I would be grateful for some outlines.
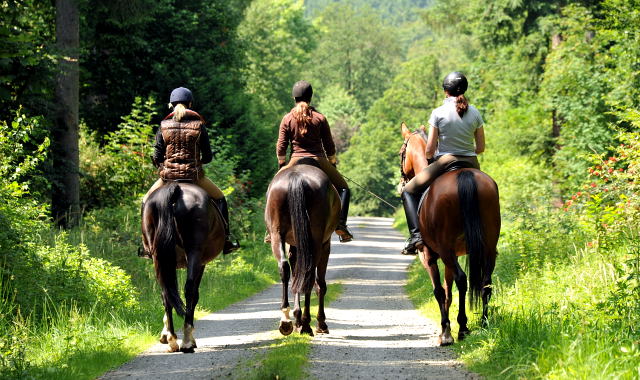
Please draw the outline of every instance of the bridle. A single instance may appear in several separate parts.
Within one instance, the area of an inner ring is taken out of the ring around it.
[[[406,149],[409,142],[414,135],[419,135],[426,143],[428,139],[427,134],[421,129],[417,129],[419,130],[414,131],[410,136],[405,139],[403,144],[399,152],[400,157],[401,155],[400,165],[401,183],[403,184],[407,183],[410,179],[406,174],[403,169],[406,158]]]

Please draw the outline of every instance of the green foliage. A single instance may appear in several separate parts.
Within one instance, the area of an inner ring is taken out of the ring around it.
[[[402,58],[402,54],[396,31],[381,20],[379,14],[367,7],[357,10],[348,4],[334,3],[324,9],[322,13],[313,21],[320,34],[318,45],[312,54],[313,66],[307,68],[306,73],[315,89],[323,89],[334,85],[339,86],[355,97],[363,110],[367,110],[383,93],[390,83]]]
[[[151,162],[153,151],[154,133],[151,125],[151,121],[155,114],[155,102],[152,98],[144,99],[137,97],[133,103],[131,113],[123,117],[118,129],[104,137],[102,144],[98,143],[96,134],[87,135],[87,130],[82,131],[80,150],[81,186],[81,198],[85,207],[92,208],[118,205],[131,198],[138,197],[145,192],[156,178],[155,171]]]
[[[403,120],[409,125],[417,125],[428,118],[432,106],[437,100],[435,86],[435,82],[427,80],[435,75],[434,61],[432,57],[426,56],[409,61],[401,66],[400,72],[395,78],[390,88],[386,90],[383,97],[377,100],[367,113],[367,121],[351,140],[351,148],[341,156],[341,171],[347,176],[371,191],[381,196],[389,201],[397,196],[396,189],[399,179],[399,171],[400,159],[397,153],[402,145],[400,124]],[[387,214],[392,211],[388,206],[358,187],[353,186],[353,214]]]
[[[428,6],[432,0],[396,0],[392,1],[380,0],[348,0],[348,3],[356,9],[363,8],[372,8],[379,12],[381,16],[385,21],[389,21],[395,25],[401,25],[409,21],[416,19],[420,10]],[[333,3],[339,2],[341,0],[306,0],[305,5],[306,13],[311,16],[317,16],[325,8]]]
[[[1,2],[0,7],[0,49],[0,105],[3,110],[16,109],[23,104],[30,113],[35,111],[45,113],[46,108],[51,106],[48,99],[53,85],[52,80],[53,72],[51,68],[55,59],[48,44],[54,33],[54,20],[55,16],[51,2],[46,2],[35,0],[10,0]]]
[[[349,146],[351,137],[356,133],[364,121],[364,114],[356,99],[345,90],[337,86],[332,86],[321,91],[321,103],[316,108],[325,115],[330,125],[333,139],[336,146],[336,150],[338,154],[343,153]]]
[[[14,289],[16,301],[24,312],[35,311],[39,313],[43,312],[40,305],[50,302],[56,305],[66,302],[73,302],[86,308],[96,305],[102,308],[129,307],[135,307],[136,303],[129,276],[121,269],[113,266],[103,260],[91,257],[86,246],[72,246],[65,235],[61,234],[56,239],[52,246],[45,245],[32,247],[33,251],[26,255],[18,257],[10,257],[11,275],[9,279],[9,286]],[[34,271],[39,276],[33,276]]]
[[[309,21],[303,16],[303,2],[298,0],[255,0],[246,10],[242,21],[238,28],[238,32],[245,56],[244,65],[241,71],[246,83],[246,92],[261,103],[261,107],[256,110],[272,121],[266,124],[272,126],[279,122],[278,118],[292,105],[291,88],[296,81],[301,79],[300,72],[309,60],[311,52],[315,48],[314,29]]]

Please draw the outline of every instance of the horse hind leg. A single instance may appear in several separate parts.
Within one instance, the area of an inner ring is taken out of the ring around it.
[[[177,335],[175,334],[172,315],[172,310],[171,306],[168,306],[168,302],[165,301],[165,313],[163,319],[163,329],[160,336],[160,343],[169,345],[168,352],[178,352],[179,348],[177,341]]]
[[[314,336],[314,334],[310,326],[311,317],[310,316],[310,306],[311,292],[307,292],[309,293],[305,293],[304,310],[301,317],[301,323],[299,331],[300,334]]]
[[[428,272],[432,283],[434,296],[438,303],[441,315],[441,320],[442,332],[438,337],[439,345],[444,346],[449,345],[453,343],[453,338],[450,331],[450,323],[448,315],[448,308],[445,307],[446,299],[446,293],[440,282],[440,273],[437,264],[438,255],[426,246],[420,254],[420,258],[425,268]]]
[[[180,347],[180,351],[184,353],[193,353],[197,345],[194,336],[194,312],[199,299],[199,287],[204,271],[205,266],[201,264],[201,260],[198,260],[200,253],[198,252],[188,256],[190,261],[189,262],[187,278],[185,288],[186,308],[186,312],[183,330],[183,338]]]
[[[316,293],[318,297],[318,305],[317,322],[316,333],[323,334],[328,334],[329,332],[326,322],[326,318],[324,310],[324,300],[327,290],[327,285],[325,279],[326,271],[330,248],[330,241],[327,241],[323,246],[321,252],[323,252],[323,256],[320,261],[317,268],[316,285]]]
[[[281,297],[282,301],[281,305],[282,317],[279,326],[279,330],[281,334],[286,336],[291,334],[293,331],[293,323],[290,318],[290,305],[288,299],[288,285],[291,273],[291,268],[286,256],[283,239],[279,239],[279,241],[272,242],[272,248],[276,253],[275,249],[279,254],[279,268],[282,285],[282,295]]]
[[[463,340],[470,332],[467,326],[466,306],[465,302],[466,298],[466,294],[468,286],[467,281],[467,277],[465,273],[462,269],[460,265],[456,259],[456,272],[454,280],[458,289],[459,295],[459,309],[457,319],[459,326],[458,340]]]

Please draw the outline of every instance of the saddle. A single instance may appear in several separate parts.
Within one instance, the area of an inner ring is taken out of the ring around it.
[[[439,175],[449,172],[461,169],[468,168],[475,168],[472,164],[466,161],[452,161],[444,166],[443,170]],[[418,213],[421,208],[423,203],[426,198],[430,188],[430,185],[424,192],[421,197],[418,206]],[[435,178],[432,183],[435,182]]]

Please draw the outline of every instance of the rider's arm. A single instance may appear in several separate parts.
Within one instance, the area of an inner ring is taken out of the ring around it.
[[[154,149],[154,153],[152,159],[154,166],[158,167],[164,162],[166,149],[165,143],[161,132],[161,128],[159,128],[156,134]]]
[[[337,164],[335,143],[334,143],[329,125],[327,120],[323,117],[321,121],[321,138],[324,149],[328,159],[333,165]]]
[[[204,164],[211,162],[213,158],[210,142],[205,126],[202,123],[200,130],[200,142],[201,158],[201,162]]]
[[[431,125],[429,131],[426,148],[426,158],[431,160],[434,156],[436,151],[438,139],[438,135],[439,133],[438,128],[435,127]]]
[[[279,165],[283,165],[285,163],[287,150],[290,141],[289,132],[289,128],[287,128],[288,125],[289,115],[286,115],[282,120],[279,129],[279,134],[278,139],[276,145],[276,152],[278,160]]]
[[[476,145],[475,152],[476,154],[480,154],[484,152],[485,148],[485,142],[484,129],[481,125],[481,127],[477,128],[474,133],[475,139],[475,147]]]

